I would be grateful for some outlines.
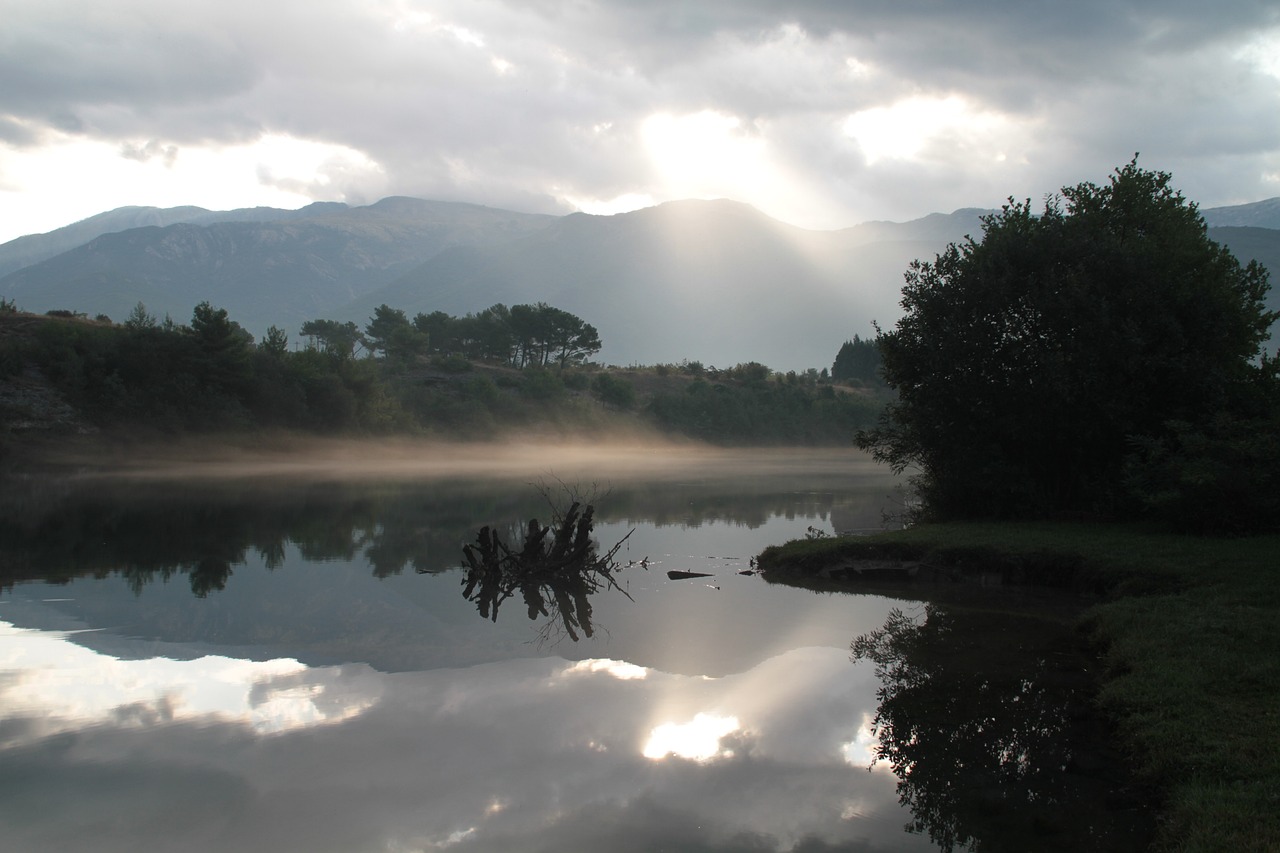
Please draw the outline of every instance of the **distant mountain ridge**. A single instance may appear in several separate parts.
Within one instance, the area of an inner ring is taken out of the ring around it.
[[[295,336],[302,321],[323,317],[364,323],[382,302],[412,314],[440,310],[457,316],[493,305],[544,301],[579,315],[600,329],[603,361],[621,364],[692,360],[724,366],[755,359],[779,370],[829,366],[843,340],[896,321],[903,275],[912,259],[930,259],[949,243],[981,234],[981,216],[992,211],[969,208],[903,223],[872,222],[834,231],[806,230],[780,222],[749,206],[731,201],[678,201],[614,216],[526,214],[467,204],[392,197],[364,207],[320,202],[295,211],[258,208],[219,212],[196,208],[120,208],[43,235],[32,235],[0,245],[0,266],[23,264],[0,278],[0,295],[26,310],[68,309],[123,319],[139,300],[152,312],[185,323],[195,303],[208,299],[258,335],[273,324]],[[1280,271],[1280,231],[1261,224],[1280,218],[1280,198],[1265,202],[1203,211],[1212,236],[1241,256]]]
[[[322,210],[334,208],[347,209],[347,204],[332,202],[318,202],[297,210],[291,210],[263,207],[238,209],[220,212],[194,206],[164,208],[132,206],[119,208],[99,214],[47,233],[23,236],[0,245],[0,276],[47,259],[85,244],[102,235],[144,227],[162,227],[179,223],[211,224],[217,222],[266,222],[311,215]]]
[[[139,300],[155,313],[185,320],[196,302],[207,300],[227,309],[246,326],[260,331],[271,324],[292,328],[321,312],[334,310],[395,277],[449,246],[502,242],[544,227],[556,217],[506,211],[474,205],[392,197],[362,208],[322,202],[292,212],[263,208],[217,213],[194,208],[130,213],[160,220],[176,218],[182,221],[103,233],[78,246],[0,278],[0,293],[31,311],[67,308],[91,314],[103,313],[121,320]]]
[[[1280,229],[1280,197],[1257,202],[1231,206],[1205,209],[1200,211],[1209,228],[1228,226],[1237,227],[1250,227],[1274,229]]]
[[[784,224],[745,204],[721,200],[673,202],[611,217],[572,214],[527,237],[488,249],[451,249],[436,256],[394,282],[353,302],[338,319],[362,320],[381,302],[413,313],[438,309],[456,315],[495,304],[541,300],[581,315],[601,329],[604,361],[623,364],[689,359],[724,366],[756,359],[781,370],[829,366],[842,342],[856,334],[871,334],[871,320],[891,321],[896,316],[903,271],[913,258],[931,253],[946,243],[938,231],[953,240],[978,227],[977,212],[961,213],[925,223],[922,234],[912,224],[877,224],[875,234],[858,227],[836,231],[811,231]]]

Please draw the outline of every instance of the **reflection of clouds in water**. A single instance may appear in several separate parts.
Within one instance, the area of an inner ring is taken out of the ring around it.
[[[577,662],[569,666],[565,671],[564,675],[571,675],[579,673],[588,673],[605,672],[621,680],[644,679],[648,674],[648,670],[644,667],[622,661],[617,661],[609,659],[585,659]]]
[[[41,734],[79,729],[87,723],[111,723],[121,726],[142,726],[197,720],[245,724],[263,735],[313,725],[340,722],[364,711],[376,701],[376,696],[344,694],[329,683],[332,671],[310,670],[294,659],[249,661],[219,656],[207,656],[191,660],[175,660],[159,657],[136,660],[117,659],[70,642],[68,633],[21,629],[0,621],[0,671],[8,676],[0,689],[9,712],[41,720]]]
[[[737,717],[722,717],[704,713],[699,713],[686,723],[664,723],[654,729],[642,751],[643,756],[652,759],[660,759],[670,755],[704,762],[722,754],[729,758],[734,754],[732,750],[726,750],[722,753],[721,741],[728,735],[739,730],[740,723]]]
[[[890,765],[883,763],[874,763],[877,753],[878,741],[874,729],[874,716],[867,712],[863,717],[855,738],[842,745],[842,753],[845,760],[852,766],[884,772],[892,772]]]
[[[901,849],[917,840],[903,835],[892,779],[848,764],[844,746],[857,739],[875,702],[869,668],[850,665],[845,649],[811,648],[787,651],[744,672],[715,679],[671,674],[615,660],[522,659],[463,668],[384,674],[360,665],[306,668],[290,660],[255,662],[209,657],[188,661],[121,661],[74,646],[60,634],[6,630],[2,669],[26,671],[3,695],[12,716],[57,718],[61,723],[24,738],[25,754],[44,756],[23,782],[27,797],[57,799],[67,805],[36,824],[27,819],[21,842],[33,850],[67,846],[105,850],[144,850],[158,845],[148,794],[180,764],[190,776],[191,796],[225,804],[218,810],[186,809],[180,827],[162,842],[192,851],[260,848],[264,839],[288,839],[287,847],[317,851],[422,849],[484,850],[591,849],[790,849],[810,835],[840,846],[866,840],[872,849]],[[109,825],[85,803],[60,797],[70,782],[108,771],[116,790]],[[76,730],[69,748],[42,734]],[[0,795],[0,824],[15,814]],[[664,731],[663,760],[649,760]]]

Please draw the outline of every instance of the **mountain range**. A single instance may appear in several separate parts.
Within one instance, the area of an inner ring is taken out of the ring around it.
[[[413,314],[438,310],[458,316],[501,302],[509,305],[543,301],[578,315],[598,328],[604,345],[600,360],[621,365],[695,360],[721,367],[754,360],[782,370],[829,366],[844,340],[873,333],[872,320],[890,326],[897,318],[903,273],[914,258],[930,259],[948,243],[981,234],[981,209],[964,209],[903,223],[873,222],[834,231],[812,231],[781,223],[744,204],[728,201],[678,201],[618,215],[534,215],[467,204],[392,197],[364,207],[321,202],[296,210],[257,208],[218,212],[197,208],[119,208],[45,234],[26,236],[0,245],[0,295],[25,311],[69,310],[123,320],[139,301],[153,313],[186,322],[195,303],[208,300],[258,336],[273,324],[295,335],[302,321],[319,318],[364,322],[383,303]],[[1280,198],[1264,202],[1202,211],[1213,239],[1280,272]]]

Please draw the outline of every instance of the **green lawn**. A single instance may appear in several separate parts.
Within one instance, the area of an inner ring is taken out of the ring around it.
[[[869,557],[915,559],[943,565],[999,565],[1032,580],[1054,580],[1103,591],[1101,601],[1084,613],[1082,626],[1104,651],[1105,672],[1099,702],[1116,721],[1138,775],[1166,792],[1158,843],[1163,850],[1280,850],[1280,536],[1225,539],[1183,538],[1123,524],[930,524],[870,537],[805,540],[766,550],[759,559],[766,572],[809,572],[844,560]]]

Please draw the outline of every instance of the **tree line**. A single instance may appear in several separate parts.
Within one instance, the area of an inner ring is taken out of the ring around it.
[[[510,306],[498,303],[480,312],[455,317],[441,311],[419,313],[410,319],[403,310],[381,304],[362,331],[355,323],[321,319],[306,321],[300,331],[314,348],[350,358],[361,349],[396,362],[409,363],[423,355],[438,355],[504,363],[517,368],[532,366],[563,368],[571,364],[580,364],[599,352],[602,346],[597,328],[571,313],[542,302]],[[273,326],[266,337],[278,339],[283,334]]]
[[[408,433],[454,438],[489,438],[532,427],[586,434],[616,426],[643,426],[722,444],[827,444],[847,442],[852,430],[871,425],[880,404],[875,396],[834,389],[825,370],[780,374],[756,362],[719,370],[696,363],[608,370],[588,360],[600,349],[600,337],[591,323],[543,303],[491,308],[459,318],[437,311],[408,318],[403,311],[380,305],[363,328],[352,322],[309,320],[298,342],[274,326],[258,341],[222,309],[202,301],[186,325],[158,319],[139,303],[122,324],[72,315],[45,319],[27,343],[6,342],[0,353],[6,375],[22,371],[24,363],[34,363],[88,424],[104,428],[163,434],[278,428],[324,433]],[[0,442],[9,428],[0,424]]]

